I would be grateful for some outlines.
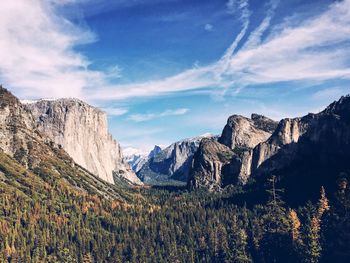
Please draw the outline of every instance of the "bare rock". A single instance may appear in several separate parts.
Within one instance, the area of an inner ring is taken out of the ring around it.
[[[62,146],[65,150],[73,159],[77,163],[92,173],[104,180],[110,183],[114,183],[114,176],[124,178],[133,183],[138,184],[142,184],[128,164],[123,159],[120,145],[112,137],[108,132],[107,116],[106,113],[79,100],[75,99],[59,99],[57,100],[41,100],[34,103],[26,104],[27,109],[31,111],[36,121],[38,129],[50,138],[56,143]]]

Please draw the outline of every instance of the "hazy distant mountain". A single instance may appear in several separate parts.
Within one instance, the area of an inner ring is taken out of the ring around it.
[[[216,136],[209,134],[205,134],[200,136],[193,138],[186,139],[176,142],[165,148],[153,156],[150,156],[147,161],[137,173],[138,176],[143,182],[152,183],[162,182],[170,180],[174,180],[178,181],[187,182],[190,168],[192,163],[192,159],[194,154],[197,150],[201,140],[204,138],[211,138]]]
[[[155,156],[160,153],[161,149],[161,147],[156,145],[152,151],[148,152],[134,148],[127,148],[123,150],[124,158],[125,161],[128,162],[131,167],[135,173],[137,173],[147,161]]]

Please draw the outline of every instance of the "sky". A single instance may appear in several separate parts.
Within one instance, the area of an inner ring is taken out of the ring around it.
[[[301,116],[311,112],[318,112],[333,101],[350,92],[350,0],[337,1],[328,0],[158,0],[5,0],[0,2],[0,83],[22,99],[76,97],[104,110],[108,113],[110,131],[123,147],[132,147],[147,150],[156,145],[167,145],[181,139],[197,136],[205,133],[220,134],[229,116],[233,114],[239,114],[249,117],[251,113],[259,113],[276,120],[287,117]]]

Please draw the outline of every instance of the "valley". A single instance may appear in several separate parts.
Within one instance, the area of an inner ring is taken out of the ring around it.
[[[135,184],[128,176],[115,176],[112,183],[89,168],[79,164],[74,154],[70,156],[52,134],[46,135],[45,130],[50,125],[63,127],[60,121],[54,119],[57,111],[50,107],[43,111],[45,115],[31,114],[32,105],[23,104],[6,89],[0,88],[1,146],[0,159],[0,204],[0,257],[3,262],[318,262],[327,262],[332,259],[340,262],[349,256],[349,206],[350,194],[348,182],[349,166],[348,157],[350,126],[350,97],[346,96],[331,104],[323,111],[300,118],[282,120],[278,123],[259,115],[253,114],[251,119],[236,115],[230,116],[221,136],[204,136],[175,143],[163,149],[156,147],[147,158],[137,174],[143,182]],[[122,160],[116,160],[115,167],[122,164],[123,169],[132,169]],[[56,131],[64,140],[64,133],[50,127],[48,131]],[[162,180],[150,185],[148,177]],[[140,177],[146,167],[153,172]],[[77,138],[81,139],[80,130],[75,128]],[[90,106],[77,102],[85,108]],[[85,148],[83,140],[80,145]]]

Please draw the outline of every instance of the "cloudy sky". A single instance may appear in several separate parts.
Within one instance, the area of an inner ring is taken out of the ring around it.
[[[335,99],[350,92],[350,1],[315,0],[311,1],[298,0],[120,0],[5,0],[0,2],[0,82],[22,99],[77,97],[103,109],[109,113],[110,132],[126,147],[130,146],[147,149],[156,144],[165,145],[177,140],[209,132],[216,134],[220,133],[229,115],[236,113],[248,116],[253,112],[262,113],[274,119],[298,116],[311,112],[317,112]]]

